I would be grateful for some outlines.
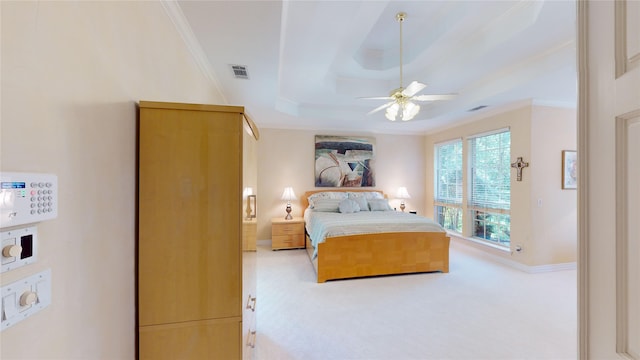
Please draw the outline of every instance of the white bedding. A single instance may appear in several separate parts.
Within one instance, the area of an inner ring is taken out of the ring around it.
[[[314,250],[313,258],[317,257],[317,244],[323,242],[328,237],[361,234],[367,234],[385,232],[445,232],[444,228],[429,218],[413,214],[395,211],[363,211],[347,214],[336,212],[324,212],[314,211],[309,208],[305,210],[304,215],[306,230],[310,237]]]

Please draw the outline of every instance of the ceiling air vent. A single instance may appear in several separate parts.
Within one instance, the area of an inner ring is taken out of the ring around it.
[[[487,105],[482,105],[478,106],[468,110],[468,112],[471,112],[479,110],[487,107]]]
[[[240,79],[249,79],[247,68],[246,66],[242,65],[230,65],[233,72],[235,78]]]

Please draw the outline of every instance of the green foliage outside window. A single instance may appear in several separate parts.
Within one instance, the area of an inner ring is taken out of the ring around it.
[[[508,247],[510,244],[510,216],[505,214],[498,214],[479,211],[473,211],[473,236],[497,243]]]
[[[460,208],[443,206],[436,206],[437,221],[446,229],[462,233],[462,211]]]
[[[471,148],[472,154],[471,161],[472,165],[471,178],[471,204],[490,209],[503,209],[508,210],[510,206],[510,132],[505,132],[476,138],[472,140]]]

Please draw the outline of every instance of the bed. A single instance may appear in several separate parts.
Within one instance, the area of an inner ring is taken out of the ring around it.
[[[306,248],[317,275],[317,282],[322,283],[329,280],[385,275],[430,272],[449,272],[449,237],[440,225],[422,216],[394,211],[390,208],[382,191],[353,189],[310,190],[300,199],[305,210]],[[364,197],[369,207],[386,205],[389,211],[351,211],[348,206],[340,212],[345,196],[364,206],[359,198]],[[362,224],[373,220],[365,220],[367,213],[377,213],[375,232]],[[314,218],[320,214],[329,219],[326,229],[320,230],[316,227],[324,221]],[[379,216],[384,213],[391,219],[391,224],[385,225]],[[323,200],[338,196],[333,202]],[[338,211],[334,210],[337,203]]]

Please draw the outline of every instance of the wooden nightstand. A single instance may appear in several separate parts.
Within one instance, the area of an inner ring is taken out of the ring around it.
[[[243,219],[242,235],[243,245],[242,244],[243,251],[256,251],[256,245],[257,225],[257,221],[254,217],[254,219],[247,220],[249,219]]]
[[[272,250],[283,249],[305,248],[305,236],[304,219],[300,217],[295,217],[291,220],[286,220],[283,218],[272,218]]]

